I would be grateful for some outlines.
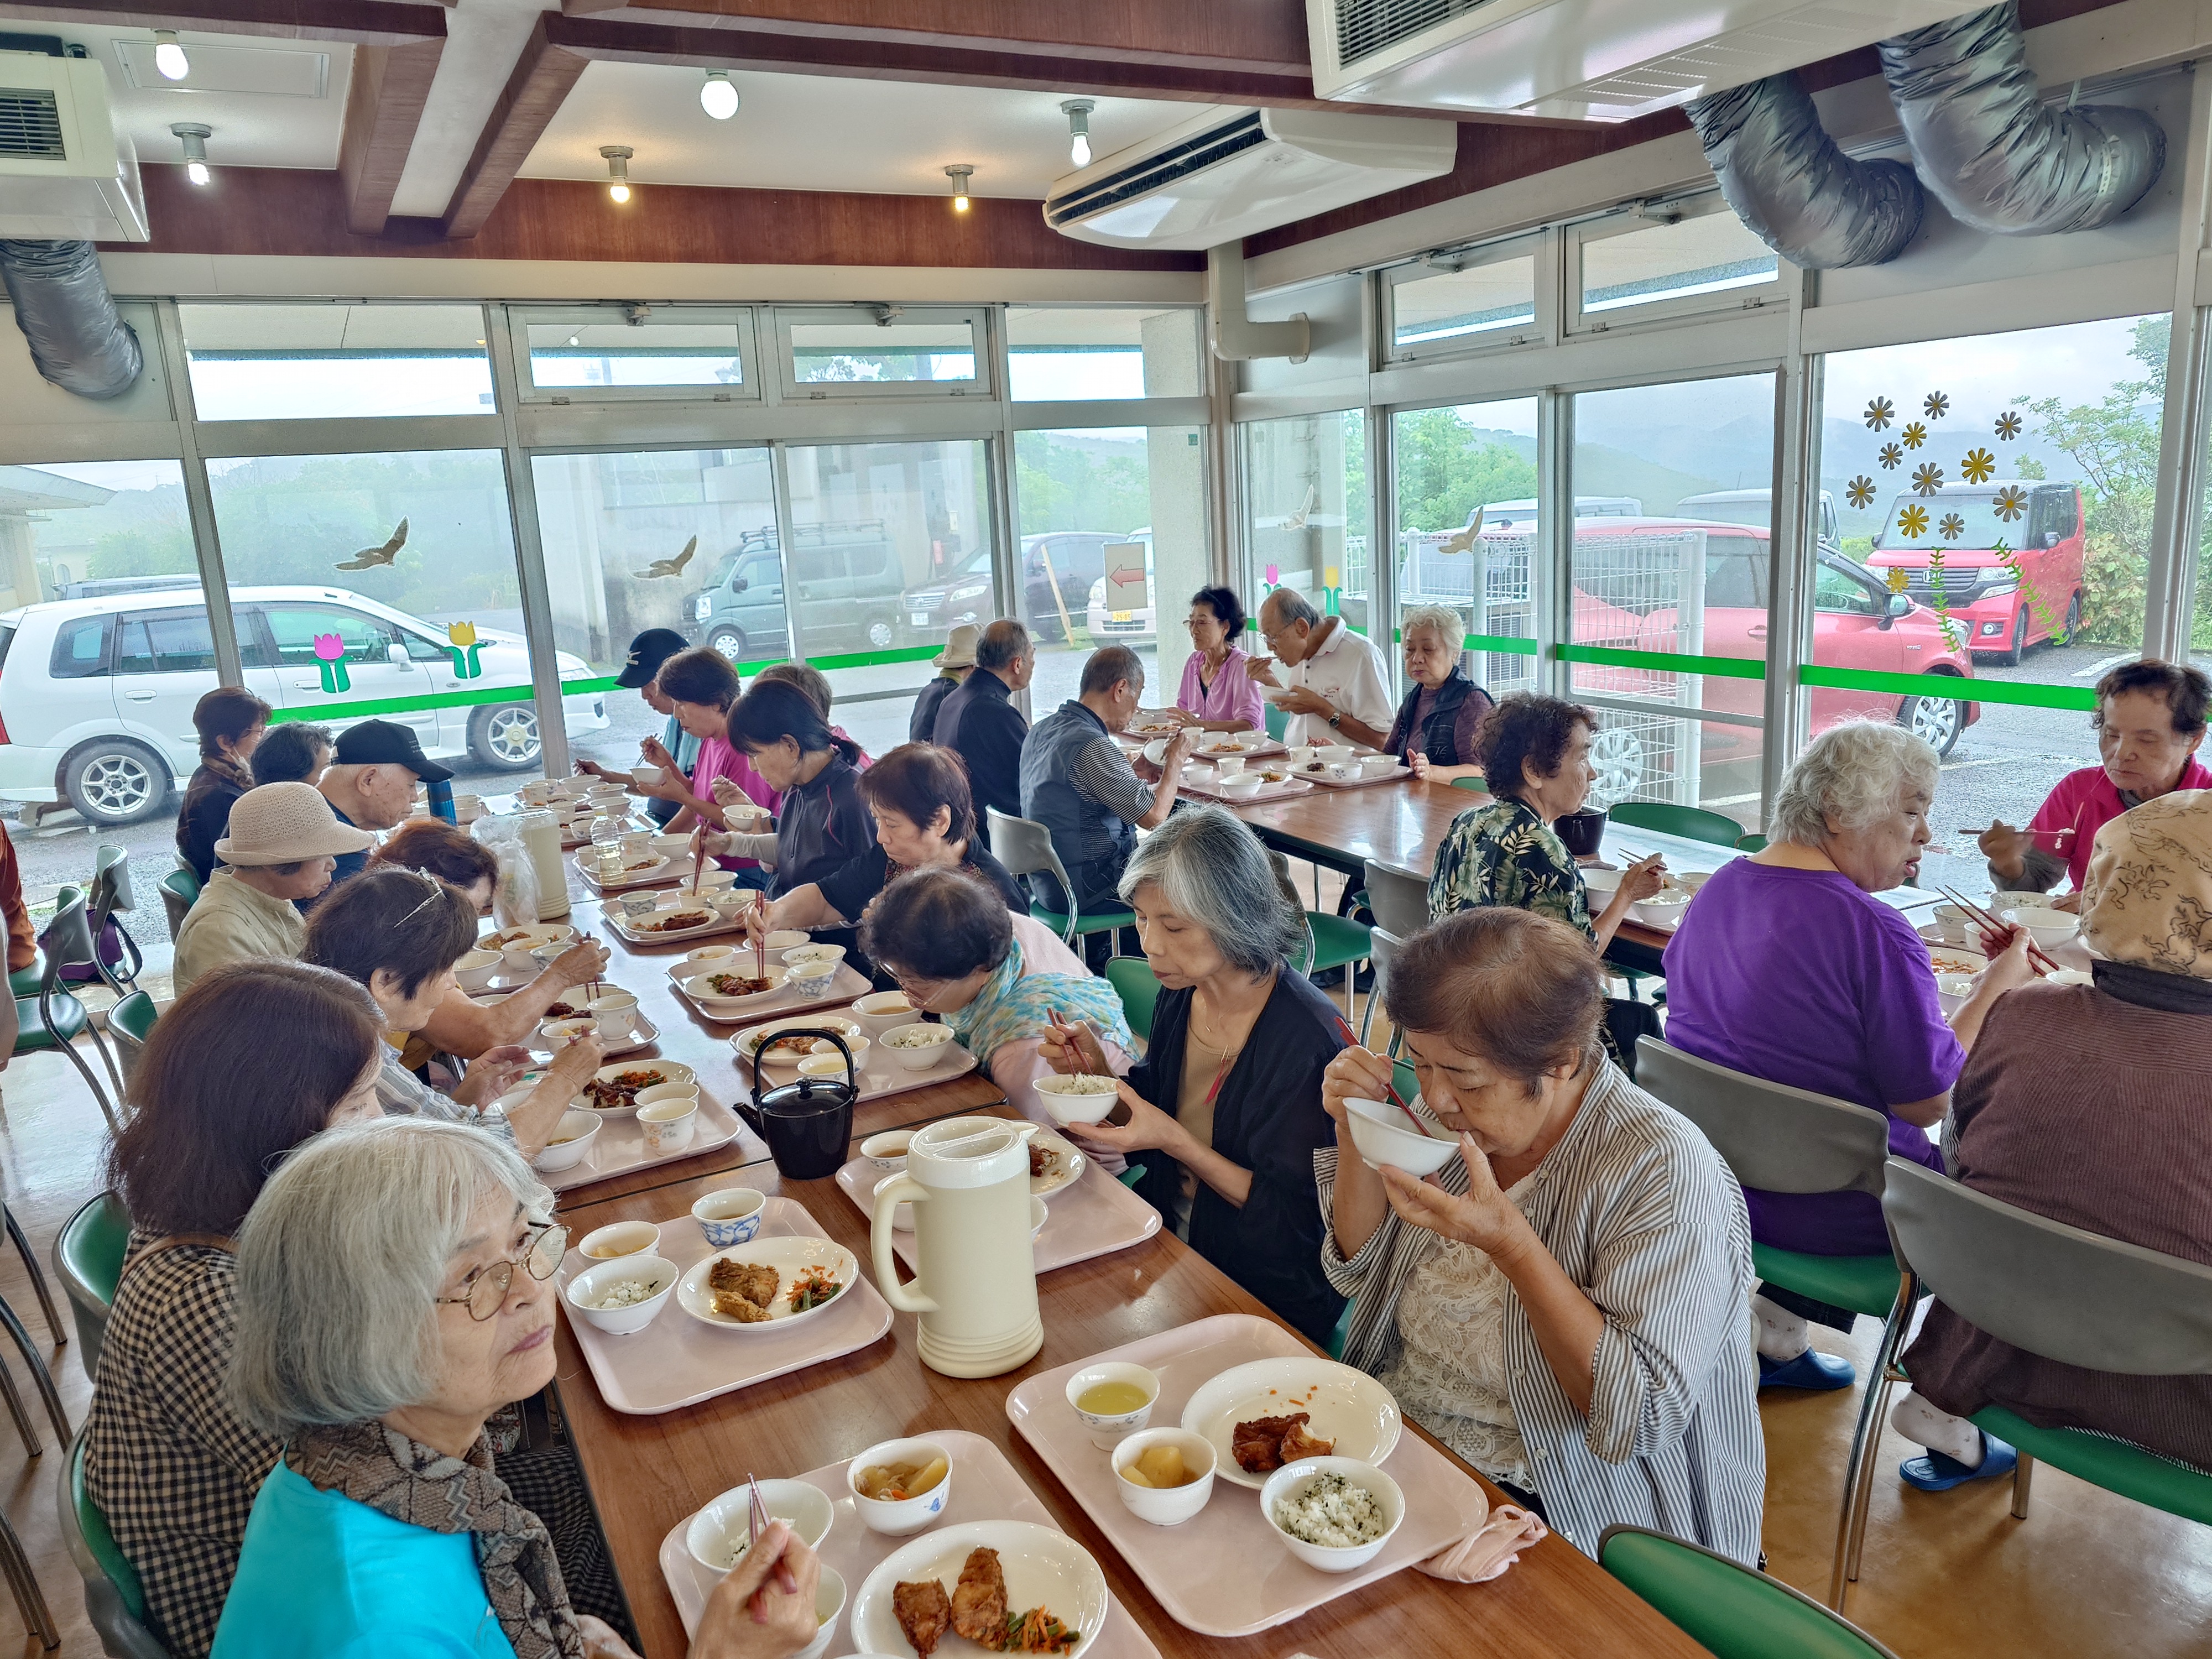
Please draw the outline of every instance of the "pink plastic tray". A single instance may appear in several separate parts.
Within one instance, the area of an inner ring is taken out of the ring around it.
[[[879,1340],[890,1328],[891,1310],[864,1273],[830,1308],[787,1331],[763,1333],[714,1329],[684,1312],[672,1295],[652,1323],[635,1334],[616,1337],[572,1316],[568,1322],[605,1401],[613,1409],[630,1414],[660,1414],[851,1353]],[[662,1234],[654,1253],[684,1272],[712,1253],[696,1220],[687,1212],[659,1222]],[[828,1237],[799,1203],[779,1196],[767,1199],[760,1236]],[[572,1248],[556,1278],[560,1285],[592,1263]],[[732,1171],[727,1184],[744,1186],[743,1171]],[[742,1484],[741,1472],[729,1484]]]
[[[878,1053],[873,1048],[862,1057],[857,1073],[860,1089],[856,1105],[862,1105],[886,1097],[945,1083],[978,1069],[975,1055],[956,1041],[939,1044],[936,1063],[920,1072],[909,1070],[890,1055]],[[735,1049],[732,1037],[732,1054],[738,1079],[738,1093],[748,1103],[751,1103],[752,1064],[750,1057]],[[791,1066],[769,1064],[762,1068],[763,1084],[769,1089],[793,1081],[797,1074]],[[769,1018],[780,1020],[792,1017],[787,1012],[769,1011]],[[769,1018],[749,1018],[747,1026],[769,1023]]]
[[[1129,1248],[1155,1236],[1161,1225],[1160,1212],[1087,1159],[1082,1176],[1048,1200],[1048,1220],[1033,1244],[1036,1271],[1042,1273]],[[840,1188],[865,1215],[872,1214],[873,1186],[886,1176],[870,1158],[858,1158],[848,1163],[836,1176]],[[910,1267],[914,1267],[913,1233],[893,1231],[895,1253]]]
[[[683,1148],[648,1156],[635,1115],[604,1120],[583,1160],[566,1170],[540,1175],[556,1193],[563,1193],[621,1175],[712,1152],[737,1143],[744,1155],[743,1161],[750,1162],[770,1156],[765,1144],[747,1129],[731,1109],[702,1093],[692,1139]]]
[[[1219,789],[1217,774],[1194,775],[1187,772],[1178,787],[1182,793],[1235,806],[1244,806],[1293,798],[1313,792],[1313,782],[1295,777],[1279,784],[1266,784],[1250,795],[1231,796]]]
[[[711,1013],[688,991],[673,970],[679,964],[690,966],[687,959],[680,959],[671,966],[670,977],[678,994],[702,1020],[716,1024],[747,1026],[798,1013],[843,1009],[873,989],[872,981],[848,964],[842,963],[827,991],[819,997],[804,997],[787,985],[778,989],[771,998],[734,1017]],[[749,951],[740,966],[750,963]]]
[[[590,890],[600,894],[617,893],[676,884],[679,878],[688,881],[691,872],[691,860],[687,857],[664,859],[657,866],[638,870],[614,881],[603,880],[595,870],[596,860],[586,860],[580,855],[570,860],[575,873]]]
[[[1398,1532],[1368,1568],[1340,1575],[1320,1572],[1292,1557],[1260,1514],[1258,1492],[1217,1478],[1210,1501],[1195,1518],[1177,1527],[1156,1527],[1138,1519],[1117,1498],[1108,1452],[1097,1449],[1065,1398],[1067,1381],[1079,1369],[1108,1360],[1139,1364],[1158,1373],[1161,1391],[1147,1426],[1176,1426],[1191,1395],[1208,1379],[1234,1366],[1262,1358],[1310,1356],[1311,1350],[1290,1331],[1255,1316],[1222,1314],[1027,1378],[1006,1396],[1008,1418],[1172,1617],[1191,1631],[1219,1637],[1244,1636],[1273,1627],[1433,1554],[1480,1525],[1488,1511],[1486,1496],[1466,1468],[1413,1434],[1402,1436],[1383,1467],[1405,1495],[1407,1514]]]
[[[995,1443],[966,1431],[923,1429],[913,1433],[943,1443],[952,1463],[952,1494],[938,1526],[1000,1519],[1030,1522],[1059,1530],[1058,1525]],[[818,1551],[823,1561],[846,1581],[847,1601],[830,1644],[838,1652],[851,1651],[849,1611],[866,1578],[890,1553],[924,1533],[892,1537],[872,1532],[859,1519],[845,1479],[849,1459],[793,1477],[824,1491],[834,1503],[834,1521]],[[659,1552],[659,1565],[688,1635],[693,1633],[712,1587],[688,1553],[684,1537],[691,1517],[688,1515],[665,1538]],[[1086,1659],[1158,1659],[1158,1650],[1109,1590],[1110,1611],[1105,1624],[1085,1651]],[[765,1462],[750,1471],[763,1480],[778,1478]],[[744,1485],[747,1471],[726,1470],[730,1486]],[[886,1433],[885,1438],[909,1437]]]

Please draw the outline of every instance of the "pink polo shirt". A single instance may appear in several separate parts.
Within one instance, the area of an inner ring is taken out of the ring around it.
[[[2070,773],[2056,785],[2030,823],[2031,830],[2056,831],[2071,829],[2075,833],[2063,844],[2044,837],[2035,843],[2039,848],[2065,856],[2070,890],[2080,890],[2090,860],[2097,832],[2106,823],[2130,809],[2101,766],[2090,766]],[[2185,763],[2176,789],[2185,791],[2212,788],[2212,774],[2191,755]]]

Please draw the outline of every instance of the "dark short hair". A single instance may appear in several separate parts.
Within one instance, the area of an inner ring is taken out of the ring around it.
[[[1534,1094],[1543,1074],[1569,1061],[1586,1061],[1600,1052],[1598,1026],[1604,1002],[1599,956],[1581,933],[1560,922],[1518,908],[1489,906],[1459,911],[1422,929],[1401,946],[1386,980],[1385,1006],[1393,1025],[1405,1031],[1440,1035],[1463,1052],[1479,1055]]]
[[[1127,646],[1110,645],[1096,649],[1085,663],[1079,682],[1079,696],[1110,692],[1116,684],[1127,680],[1141,687],[1147,679],[1141,659]]]
[[[866,805],[899,813],[921,830],[927,830],[940,808],[949,810],[950,822],[943,839],[951,844],[970,840],[975,830],[975,815],[966,765],[957,752],[926,743],[910,743],[894,749],[859,775],[859,793]]]
[[[741,684],[736,669],[719,652],[708,646],[683,651],[665,659],[655,678],[662,694],[673,700],[726,710],[739,698]]]
[[[809,664],[796,660],[787,660],[773,664],[762,670],[756,679],[756,686],[763,682],[781,682],[793,685],[805,694],[826,721],[830,714],[834,702],[832,688],[827,676]]]
[[[1028,631],[1019,621],[1001,617],[987,625],[981,635],[975,653],[976,667],[990,670],[1005,669],[1030,653],[1033,647]]]
[[[369,858],[370,866],[388,865],[434,877],[465,891],[478,881],[489,878],[496,887],[499,865],[492,850],[455,826],[434,818],[412,820],[398,830]]]
[[[125,1092],[135,1109],[109,1147],[106,1171],[136,1226],[157,1232],[234,1233],[280,1158],[325,1127],[330,1113],[379,1057],[384,1018],[362,985],[325,968],[274,958],[248,958],[209,970],[160,1016]]]
[[[1525,762],[1542,778],[1558,773],[1577,725],[1595,730],[1596,719],[1590,708],[1553,697],[1518,691],[1500,700],[1482,719],[1474,740],[1475,759],[1493,796],[1517,799],[1526,786]]]
[[[884,888],[867,914],[860,933],[860,947],[867,957],[895,971],[939,981],[959,980],[980,969],[995,969],[1005,962],[1012,945],[1012,916],[1000,894],[963,871],[933,866],[901,875]]]
[[[1245,631],[1247,617],[1240,599],[1233,589],[1225,586],[1208,586],[1200,589],[1192,597],[1190,604],[1206,605],[1223,626],[1232,645]]]
[[[787,737],[793,740],[802,755],[828,750],[836,751],[849,763],[858,757],[858,744],[833,734],[824,714],[807,693],[788,680],[770,680],[763,674],[728,711],[727,726],[731,743],[749,753],[775,745]]]
[[[222,758],[217,738],[228,738],[234,744],[269,720],[272,707],[251,691],[240,687],[220,686],[201,696],[193,708],[192,720],[199,738],[199,751],[204,758]]]
[[[2160,697],[2169,708],[2173,732],[2185,737],[2205,730],[2209,704],[2212,704],[2212,678],[2195,665],[2146,659],[2119,665],[2100,679],[2094,690],[2097,708],[2092,723],[2101,726],[2104,707],[2114,696],[2140,691]]]
[[[478,926],[475,908],[459,890],[439,879],[388,865],[368,869],[330,890],[310,913],[302,959],[339,971],[367,987],[379,969],[394,975],[405,996],[413,997],[428,980],[448,969],[475,945]]]
[[[324,726],[288,722],[272,728],[256,748],[251,758],[251,767],[257,787],[271,783],[306,781],[315,769],[319,751],[326,761],[334,746],[331,732]]]

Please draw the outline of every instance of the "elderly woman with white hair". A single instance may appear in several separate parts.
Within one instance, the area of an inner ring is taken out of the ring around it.
[[[1462,776],[1481,776],[1476,757],[1476,735],[1485,714],[1495,705],[1492,697],[1473,682],[1462,665],[1466,629],[1459,611],[1450,606],[1433,604],[1410,607],[1402,613],[1400,624],[1405,672],[1409,688],[1382,747],[1389,753],[1407,759],[1417,778],[1442,782]]]
[[[602,1621],[574,1612],[544,1523],[515,1502],[495,1471],[483,1425],[497,1408],[544,1389],[556,1371],[552,1276],[565,1250],[566,1230],[549,1221],[552,1198],[509,1146],[473,1128],[423,1120],[390,1120],[333,1130],[307,1143],[265,1184],[238,1235],[237,1328],[228,1391],[240,1416],[284,1448],[256,1496],[211,1652],[219,1659],[267,1656],[474,1655],[496,1659],[629,1659],[632,1650]],[[788,1659],[814,1639],[817,1559],[778,1522],[714,1590],[688,1651],[696,1659]]]
[[[1890,1152],[1940,1170],[1944,1164],[1926,1132],[1943,1121],[1954,1085],[1993,1002],[2033,976],[2021,932],[1984,973],[1972,995],[1947,1023],[1938,1001],[1927,946],[1903,913],[1875,896],[1903,884],[1917,872],[1939,772],[1936,751],[1898,726],[1850,721],[1820,734],[1787,772],[1776,799],[1768,848],[1716,871],[1686,915],[1662,959],[1668,993],[1668,1042],[1687,1054],[1760,1079],[1862,1104],[1888,1116]],[[1746,1189],[1753,1239],[1773,1249],[1819,1255],[1881,1255],[1891,1248],[1877,1199],[1860,1193],[1788,1194]],[[1762,1386],[1845,1389],[1856,1379],[1850,1364],[1811,1349],[1808,1320],[1849,1331],[1850,1311],[1772,1287],[1755,1295]]]
[[[1321,1076],[1346,1042],[1340,1014],[1324,994],[1284,963],[1304,943],[1304,917],[1253,831],[1220,807],[1181,810],[1140,845],[1121,880],[1120,895],[1133,908],[1146,955],[1162,987],[1144,1060],[1128,1072],[1118,1091],[1127,1118],[1068,1131],[1088,1147],[1144,1163],[1137,1191],[1170,1220],[1192,1247],[1311,1340],[1325,1343],[1344,1305],[1323,1273],[1313,1153],[1334,1143],[1334,1129],[1322,1106]],[[1056,1070],[1077,1070],[1073,1042],[1055,1036],[1046,1050]]]

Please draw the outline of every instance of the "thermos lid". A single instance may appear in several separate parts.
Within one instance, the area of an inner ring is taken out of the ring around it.
[[[923,1186],[942,1188],[968,1188],[993,1185],[1018,1172],[1026,1181],[1028,1170],[1028,1125],[994,1117],[962,1117],[933,1123],[916,1132],[908,1144],[908,1171]]]

